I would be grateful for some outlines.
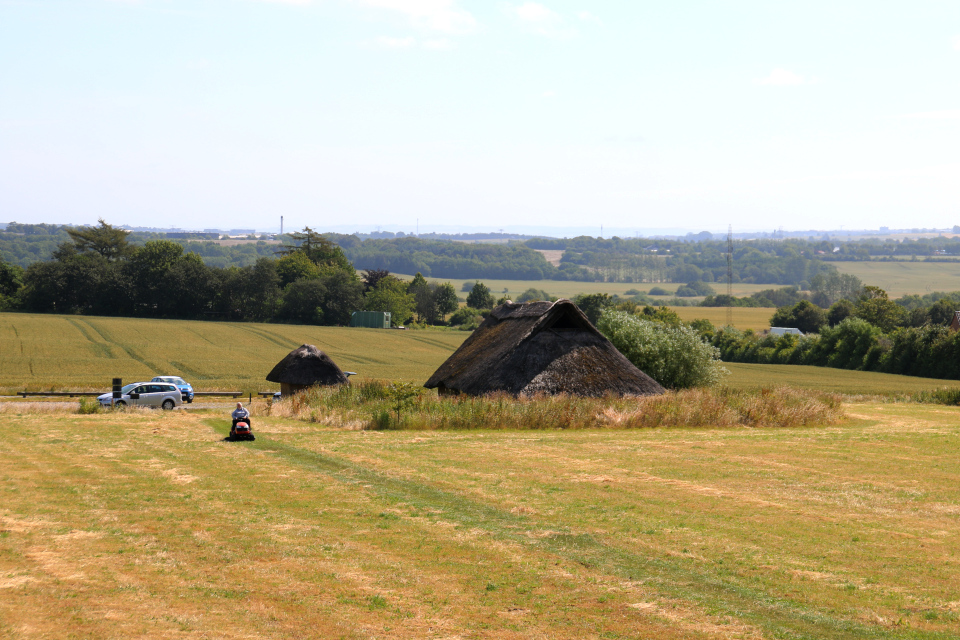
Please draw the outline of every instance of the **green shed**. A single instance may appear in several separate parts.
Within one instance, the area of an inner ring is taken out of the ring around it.
[[[351,314],[350,327],[381,328],[390,328],[391,324],[391,312],[361,311],[356,311]]]

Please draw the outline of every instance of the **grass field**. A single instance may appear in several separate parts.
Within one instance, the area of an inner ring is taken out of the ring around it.
[[[457,331],[403,331],[247,323],[228,323],[0,313],[0,395],[17,391],[84,390],[108,390],[113,376],[136,382],[160,374],[185,376],[197,391],[230,389],[251,392],[278,388],[264,377],[283,356],[302,343],[312,343],[329,353],[343,369],[357,372],[361,379],[402,380],[418,384],[426,380],[470,334]],[[814,367],[782,365],[733,364],[726,364],[731,373],[725,384],[738,388],[770,387],[776,384],[855,395],[908,393],[948,386],[960,386],[960,382]],[[734,309],[736,324],[760,328],[764,324],[750,313],[770,310]],[[683,318],[708,317],[709,308],[676,308]]]
[[[942,388],[960,388],[960,381],[914,377],[890,374],[798,365],[770,365],[739,363],[725,363],[724,365],[732,374],[724,380],[727,386],[740,389],[771,388],[780,385],[847,395],[889,395],[914,394],[921,391]]]
[[[260,419],[257,443],[223,443],[227,422],[198,412],[130,412],[118,415],[5,415],[0,440],[0,636],[13,639],[54,638],[817,638],[956,638],[960,632],[960,476],[956,462],[960,437],[960,408],[902,404],[847,404],[851,420],[838,426],[796,429],[745,428],[502,432],[370,432],[334,430],[277,418]]]
[[[935,291],[960,291],[960,262],[941,263],[917,261],[899,261],[895,262],[831,262],[841,272],[856,275],[866,284],[881,287],[893,298],[909,294],[923,294]],[[541,289],[554,296],[570,298],[579,293],[603,293],[624,295],[627,290],[636,289],[646,293],[652,286],[659,286],[669,292],[669,296],[653,298],[665,300],[673,295],[680,283],[653,284],[649,283],[596,283],[542,280],[538,281],[494,280],[480,279],[498,296],[503,295],[504,290],[515,296],[530,288]],[[736,283],[732,285],[733,294],[740,298],[765,289],[776,289],[780,285]],[[459,292],[464,282],[474,282],[474,280],[427,278],[430,282],[452,282]],[[726,293],[726,283],[710,283],[717,293]],[[413,279],[411,275],[396,274],[404,279]],[[467,294],[460,292],[461,298]],[[692,298],[695,302],[701,298]]]
[[[950,292],[960,290],[960,263],[952,262],[946,263],[906,261],[902,262],[832,262],[840,272],[853,274],[862,280],[864,284],[877,286],[883,289],[893,298],[909,294],[921,295],[936,291]]]
[[[627,290],[635,289],[645,293],[654,286],[659,286],[668,292],[668,296],[654,296],[653,300],[666,300],[672,297],[679,286],[685,283],[617,283],[535,280],[494,280],[480,279],[498,298],[504,295],[504,290],[514,297],[531,288],[542,290],[555,297],[572,298],[579,293],[604,293],[625,296]],[[745,296],[765,289],[778,288],[780,285],[761,285],[745,283],[732,284],[734,296]],[[449,282],[455,286],[461,298],[465,298],[468,293],[460,291],[465,283],[473,284],[477,279],[464,280],[460,279],[426,278],[427,282]],[[710,283],[718,293],[726,293],[726,283]],[[412,280],[414,275],[402,274],[393,274],[405,280]],[[689,298],[694,302],[703,298]]]
[[[740,329],[767,330],[770,326],[770,320],[776,309],[769,308],[732,307],[731,312],[734,327]],[[727,322],[727,308],[713,307],[671,307],[680,317],[685,322],[690,322],[696,319],[707,319],[718,327],[725,326]]]
[[[144,380],[156,375],[181,375],[192,382],[196,390],[235,389],[245,392],[280,388],[264,377],[289,351],[307,342],[327,352],[345,370],[354,371],[365,378],[400,379],[416,383],[427,379],[468,334],[455,331],[403,331],[271,324],[206,322],[0,313],[0,391],[67,389],[108,389],[112,377],[120,377],[129,382]]]

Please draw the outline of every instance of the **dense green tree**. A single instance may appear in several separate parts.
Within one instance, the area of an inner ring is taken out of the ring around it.
[[[342,270],[338,270],[321,279],[327,291],[326,297],[322,304],[322,318],[323,324],[345,326],[349,324],[352,313],[363,308],[363,286],[354,272],[349,272]]]
[[[276,252],[280,255],[287,256],[297,253],[301,253],[319,267],[321,272],[327,274],[340,270],[350,273],[355,273],[353,266],[344,253],[341,247],[324,236],[307,227],[301,232],[295,232],[288,234],[294,244],[284,245]]]
[[[854,300],[858,299],[863,288],[863,282],[858,278],[850,274],[833,273],[821,273],[816,275],[810,280],[811,300],[815,304],[823,308],[828,308],[840,299]]]
[[[594,294],[580,294],[574,297],[573,301],[595,326],[602,312],[610,308],[614,305],[614,301],[609,294],[603,293],[598,293]]]
[[[364,293],[368,292],[376,288],[377,284],[384,278],[388,277],[391,275],[389,271],[385,269],[366,269],[361,278],[364,285]]]
[[[24,270],[17,265],[9,264],[0,259],[0,311],[15,308],[19,303],[19,293],[23,286],[23,280]]]
[[[282,319],[304,324],[324,324],[325,317],[323,306],[327,298],[327,289],[323,281],[319,279],[302,279],[292,283],[284,289],[278,312],[278,316]]]
[[[414,311],[414,296],[407,292],[407,284],[391,274],[378,279],[373,289],[366,294],[364,301],[364,309],[371,311],[391,312],[392,322],[396,327],[406,323],[412,318]]]
[[[437,312],[440,316],[441,320],[445,319],[445,315],[455,312],[459,307],[459,299],[455,288],[450,282],[437,285],[434,291],[434,300]]]
[[[841,299],[830,306],[827,315],[827,320],[830,327],[833,327],[839,324],[848,317],[853,316],[855,310],[853,302],[847,299]]]
[[[950,325],[957,310],[960,310],[960,307],[955,302],[948,298],[942,298],[935,303],[929,308],[928,315],[929,320],[932,324],[939,325]]]
[[[291,283],[301,279],[312,279],[319,278],[321,274],[320,268],[312,261],[308,258],[307,254],[303,252],[295,251],[284,256],[276,261],[276,272],[280,279],[280,284],[281,288],[286,286]]]
[[[905,325],[908,319],[908,315],[905,309],[889,299],[887,294],[882,288],[871,286],[865,286],[855,306],[854,312],[856,316],[879,328],[885,332],[889,332],[897,327]]]
[[[468,295],[466,300],[467,306],[476,309],[492,309],[494,305],[494,298],[488,287],[484,283],[477,281]]]
[[[129,254],[132,248],[127,240],[129,232],[109,225],[101,218],[97,227],[87,227],[69,228],[65,230],[71,239],[76,252],[80,254],[91,253],[98,255],[109,261],[115,261],[123,258]]]
[[[796,328],[805,333],[816,333],[827,324],[827,313],[819,307],[806,300],[802,300],[793,306],[778,308],[771,319],[771,326],[778,327]]]
[[[674,311],[668,307],[664,306],[654,307],[650,305],[646,305],[640,310],[640,314],[643,319],[659,322],[676,326],[683,324],[679,315]]]

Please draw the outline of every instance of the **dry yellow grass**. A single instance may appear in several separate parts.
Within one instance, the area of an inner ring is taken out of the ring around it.
[[[266,375],[288,352],[304,343],[311,343],[330,354],[343,369],[357,372],[364,379],[379,378],[424,381],[468,335],[464,331],[405,331],[271,324],[183,321],[34,314],[0,313],[0,389],[35,391],[57,389],[108,389],[113,377],[120,377],[129,382],[147,380],[156,375],[182,375],[198,390],[235,389],[246,392],[278,388],[264,379]]]
[[[733,307],[732,312],[733,326],[742,330],[748,329],[761,330],[770,329],[770,320],[776,309],[767,308]],[[690,322],[696,319],[707,319],[718,327],[727,325],[727,309],[718,307],[671,307],[680,317],[685,322]]]
[[[951,292],[960,290],[960,263],[954,262],[895,261],[891,262],[839,262],[833,263],[840,272],[855,275],[868,285],[878,286],[886,291],[893,298],[911,294],[923,295],[935,291]]]
[[[823,428],[496,432],[369,432],[332,429],[276,418],[260,419],[256,444],[222,443],[226,422],[184,412],[115,415],[6,417],[0,439],[0,636],[12,638],[468,638],[945,638],[958,636],[960,478],[955,462],[960,408],[861,403],[846,408],[858,421]]]

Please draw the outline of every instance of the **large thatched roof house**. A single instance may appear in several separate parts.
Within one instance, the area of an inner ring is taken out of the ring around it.
[[[278,363],[265,378],[269,381],[281,384],[281,393],[285,396],[313,386],[342,384],[348,382],[348,377],[329,356],[313,345],[304,344],[291,352]]]
[[[554,394],[565,393],[582,396],[625,395],[653,395],[665,392],[661,386],[626,359],[590,322],[578,307],[569,300],[562,299],[555,302],[507,303],[497,307],[472,335],[447,360],[423,386],[438,389],[441,394],[452,393],[480,394],[501,391],[515,395]]]

